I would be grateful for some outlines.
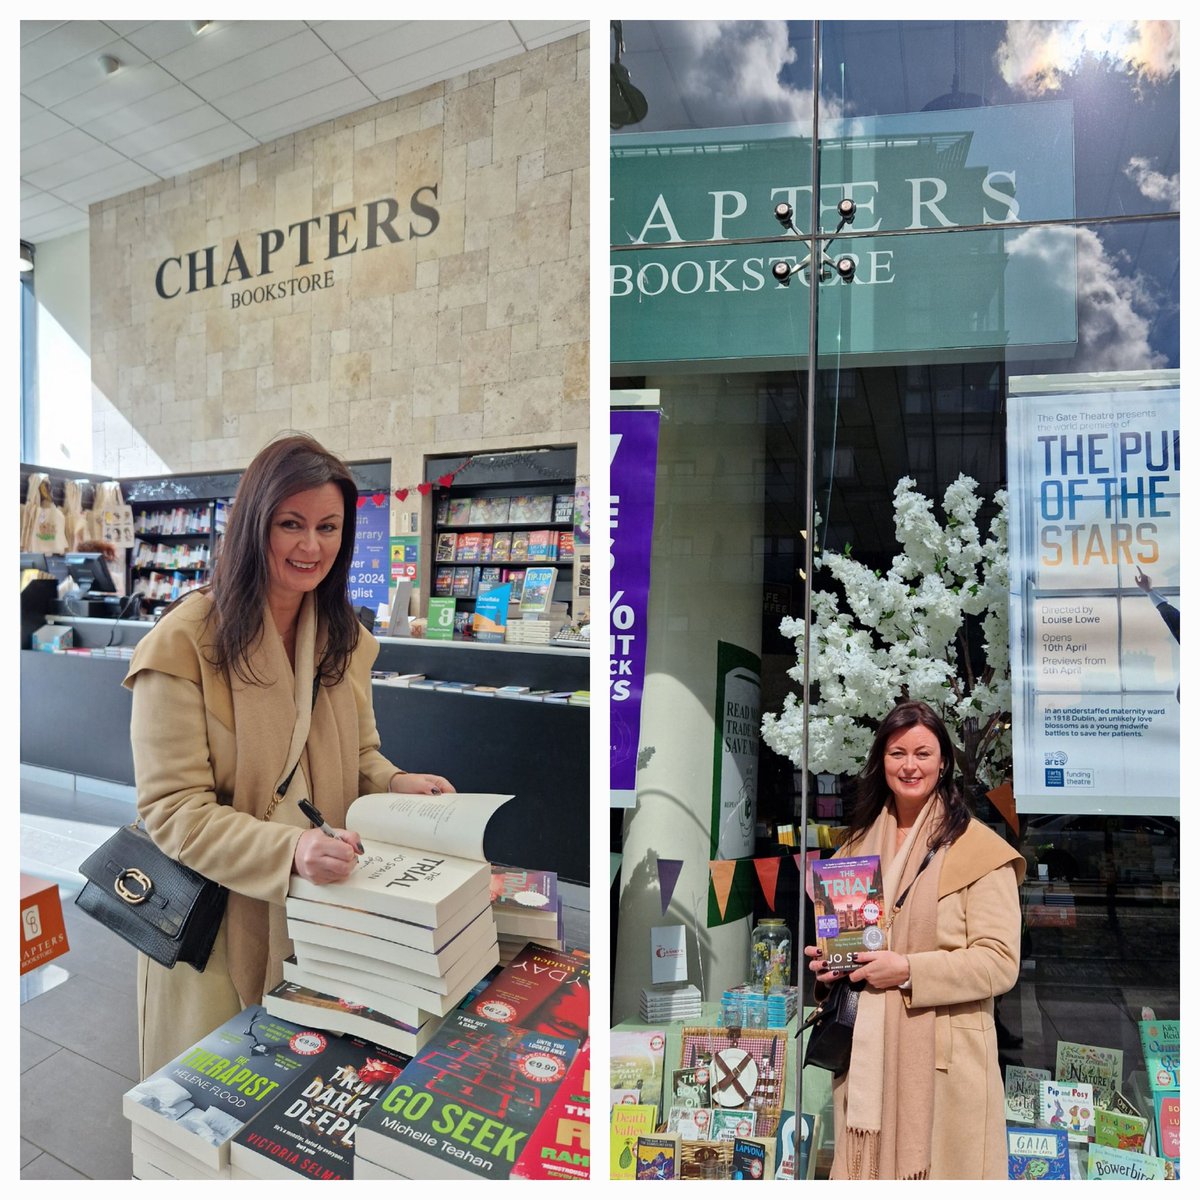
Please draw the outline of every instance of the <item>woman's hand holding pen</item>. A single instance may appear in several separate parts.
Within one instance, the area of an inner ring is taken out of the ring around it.
[[[331,883],[348,877],[356,864],[358,854],[362,852],[362,844],[357,834],[326,825],[321,828],[310,829],[301,834],[295,849],[293,871],[305,879],[318,884]]]

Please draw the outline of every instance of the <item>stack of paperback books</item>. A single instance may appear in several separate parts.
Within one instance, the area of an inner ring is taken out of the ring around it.
[[[571,1072],[587,1034],[590,963],[584,952],[563,953],[530,946],[461,1009],[453,1012],[359,1124],[355,1178],[504,1179],[515,1177],[563,1177],[546,1173],[546,1165],[572,1168],[571,1177],[586,1177],[589,1150],[583,1068]],[[558,1121],[546,1119],[558,1107],[566,1115]]]
[[[557,877],[554,872],[529,870],[493,865],[491,880],[491,907],[497,930],[500,961],[506,967],[529,942],[560,950],[564,948],[562,902],[557,890]]]
[[[388,1044],[408,1054],[427,1043],[439,1019],[447,1015],[498,961],[497,936],[490,903],[491,870],[483,852],[488,822],[509,797],[490,795],[411,796],[391,794],[362,796],[351,805],[346,824],[362,838],[364,852],[349,878],[322,886],[293,875],[286,907],[295,956],[284,964],[284,980],[305,989],[271,1000],[277,1009],[281,999],[313,1005],[312,1023],[350,1026],[340,1015],[332,1021],[329,1000],[370,1008],[402,1027]]]
[[[655,985],[641,989],[640,1017],[643,1022],[654,1025],[675,1021],[688,1020],[699,1017],[701,1013],[701,995],[697,987],[689,983]]]

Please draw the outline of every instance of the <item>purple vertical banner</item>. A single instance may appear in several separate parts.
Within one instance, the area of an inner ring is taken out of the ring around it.
[[[391,569],[390,559],[389,518],[390,508],[387,493],[373,495],[365,494],[360,496],[360,505],[356,512],[355,544],[348,577],[348,592],[353,607],[367,607],[376,612],[381,604],[387,604]]]
[[[636,802],[636,776],[641,706],[646,656],[647,619],[659,414],[656,410],[613,409],[610,413],[610,792],[613,807],[633,807]]]

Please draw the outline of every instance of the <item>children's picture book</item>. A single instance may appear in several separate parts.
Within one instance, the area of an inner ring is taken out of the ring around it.
[[[457,542],[457,535],[452,532],[442,532],[437,535],[435,554],[435,562],[450,562],[454,561]]]
[[[883,915],[882,876],[879,855],[815,860],[811,864],[816,935],[822,954],[830,970],[844,972],[854,969],[848,955],[865,950],[877,951],[884,948],[885,937],[879,923]]]
[[[642,1103],[651,1106],[655,1113],[655,1125],[663,1096],[664,1063],[666,1036],[664,1029],[613,1029],[609,1036],[610,1085],[613,1089],[636,1088],[639,1092]]]
[[[1141,1046],[1150,1088],[1154,1091],[1178,1090],[1180,1086],[1180,1022],[1176,1020],[1143,1020],[1138,1023]]]
[[[553,497],[549,495],[520,494],[511,496],[508,522],[512,524],[537,524],[551,521],[553,513]]]
[[[334,1037],[329,1051],[317,1062],[306,1064],[275,1101],[235,1134],[230,1147],[230,1166],[254,1178],[285,1179],[353,1179],[354,1142],[358,1121],[368,1112],[409,1061],[407,1057],[386,1051],[360,1038]]]
[[[513,535],[511,531],[500,531],[494,533],[492,547],[492,560],[496,562],[512,561],[512,543]]]
[[[765,1143],[742,1136],[734,1137],[730,1173],[730,1178],[734,1180],[763,1180],[766,1176],[767,1147]]]
[[[1005,1119],[1009,1124],[1034,1125],[1039,1121],[1040,1084],[1051,1079],[1050,1070],[1009,1063],[1005,1065]]]
[[[637,1138],[636,1151],[635,1178],[639,1180],[673,1180],[677,1178],[677,1165],[679,1153],[679,1137],[664,1133],[650,1135],[642,1135]]]
[[[1096,1108],[1094,1140],[1097,1144],[1140,1152],[1144,1152],[1149,1123],[1149,1118],[1119,1113],[1103,1108]]]
[[[509,1178],[540,1180],[590,1178],[590,1041],[585,1041],[541,1119],[518,1156]]]
[[[672,1072],[673,1088],[673,1107],[692,1108],[709,1108],[711,1103],[710,1086],[710,1067],[705,1066],[691,1068],[677,1069]]]
[[[360,835],[364,851],[347,879],[317,885],[296,874],[291,877],[289,895],[313,901],[366,910],[437,928],[470,897],[489,886],[488,829],[496,812],[513,797],[507,795],[460,793],[435,797],[386,793],[360,796],[347,809],[347,827]]]
[[[639,1137],[653,1135],[657,1121],[657,1108],[654,1104],[614,1105],[610,1115],[610,1179],[636,1179],[637,1143]]]
[[[1121,1087],[1123,1080],[1123,1050],[1059,1040],[1057,1044],[1055,1078],[1064,1081],[1071,1080],[1092,1085],[1094,1101],[1097,1107],[1107,1107],[1113,1092]]]
[[[466,525],[470,523],[470,515],[471,499],[462,497],[454,497],[449,500],[447,517],[445,523],[454,526]]]
[[[1026,1180],[1033,1181],[1071,1178],[1068,1154],[1068,1138],[1065,1132],[1057,1129],[1008,1127],[1007,1132],[1008,1164],[1008,1179],[1013,1180]]]
[[[1063,1130],[1074,1140],[1087,1140],[1094,1129],[1094,1113],[1093,1092],[1091,1084],[1057,1080],[1041,1082],[1039,1101],[1039,1126]]]
[[[1180,1093],[1176,1091],[1165,1091],[1154,1094],[1154,1112],[1158,1149],[1161,1156],[1177,1164],[1181,1154],[1180,1129]]]
[[[531,567],[526,570],[520,597],[520,613],[539,613],[545,611],[552,601],[554,588],[557,577],[557,568],[549,567]]]
[[[1087,1180],[1163,1180],[1167,1178],[1167,1162],[1161,1158],[1093,1143],[1088,1147]]]
[[[509,519],[510,500],[508,496],[494,496],[492,497],[476,497],[471,500],[469,523],[473,525],[479,524],[490,525],[507,523]]]

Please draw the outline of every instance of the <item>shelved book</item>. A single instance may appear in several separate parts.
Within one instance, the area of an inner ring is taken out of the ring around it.
[[[519,1155],[510,1175],[514,1179],[544,1180],[549,1179],[585,1179],[590,1177],[590,1041],[585,1041],[569,1067],[566,1077]]]
[[[468,498],[458,497],[449,499],[446,523],[455,526],[466,525],[470,523],[471,500]]]
[[[358,1036],[379,1046],[410,1056],[429,1041],[437,1027],[437,1019],[429,1014],[420,1025],[413,1026],[406,1024],[370,1007],[285,980],[264,996],[263,1006],[271,1015],[332,1033]]]
[[[503,524],[509,521],[510,498],[506,496],[495,496],[493,497],[476,497],[471,500],[469,518],[470,524]]]
[[[520,494],[511,496],[508,522],[514,524],[532,524],[550,522],[553,516],[553,497],[549,495]]]
[[[1045,1128],[1018,1128],[1008,1127],[1007,1131],[1008,1165],[1008,1179],[1013,1180],[1047,1180],[1071,1178],[1068,1153],[1068,1137],[1064,1130]]]
[[[374,1178],[381,1169],[400,1177],[426,1179],[508,1179],[522,1151],[562,1084],[581,1042],[500,1025],[460,1010],[449,1015],[433,1039],[412,1060],[380,1100],[361,1119],[356,1136],[357,1155],[375,1166]]]
[[[851,858],[816,860],[812,863],[812,890],[818,945],[831,970],[850,970],[850,953],[882,950],[885,938],[878,923],[883,914],[882,876],[879,856],[870,855]]]
[[[325,1034],[270,1015],[261,1005],[249,1006],[124,1094],[121,1110],[131,1122],[176,1148],[185,1163],[193,1160],[209,1171],[229,1167],[229,1143],[243,1125],[265,1107],[309,1062],[324,1058],[329,1043]]]
[[[342,1180],[354,1178],[355,1136],[358,1124],[403,1070],[408,1057],[390,1052],[359,1038],[333,1036],[320,1061],[306,1065],[272,1103],[249,1122],[233,1137],[230,1149],[231,1179],[309,1179]]]
[[[435,554],[435,562],[454,562],[457,543],[457,535],[452,532],[444,532],[437,535]]]

